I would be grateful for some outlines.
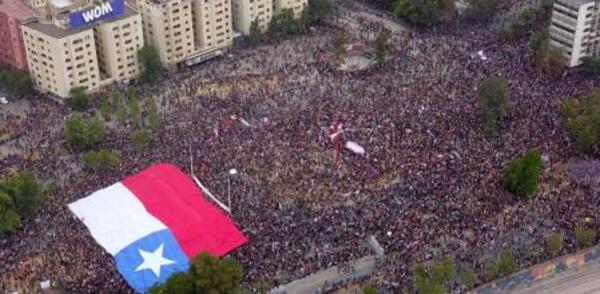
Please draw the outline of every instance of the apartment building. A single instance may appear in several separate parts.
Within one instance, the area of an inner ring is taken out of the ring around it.
[[[549,36],[550,44],[561,49],[564,55],[567,59],[567,65],[571,67],[576,66],[581,64],[584,57],[591,56],[598,56],[600,49],[600,33],[597,19],[600,15],[600,0],[554,0]]]
[[[256,20],[258,21],[259,28],[262,33],[267,31],[273,15],[273,0],[232,0],[233,25],[235,30],[245,35],[249,35],[252,22]]]
[[[139,14],[123,4],[122,0],[115,0],[94,5],[89,2],[72,2],[68,0],[49,0],[45,12],[38,18],[24,23],[22,27],[24,44],[26,49],[28,64],[33,82],[40,91],[52,93],[63,98],[68,97],[71,89],[77,87],[83,87],[89,92],[93,92],[109,84],[134,78],[139,75],[139,64],[137,60],[137,52],[143,45],[142,22]]]
[[[252,22],[256,20],[258,21],[259,28],[262,33],[266,32],[268,30],[272,17],[278,14],[284,9],[292,9],[295,19],[299,19],[302,15],[302,13],[308,4],[308,0],[232,0],[233,21],[233,25],[236,31],[238,31],[245,35],[249,35]]]
[[[176,64],[184,62],[198,62],[223,53],[223,49],[232,45],[233,39],[231,12],[231,5],[229,0],[137,0],[136,4],[141,14],[146,42],[153,45],[158,49],[161,60],[164,64]]]
[[[21,26],[22,22],[32,18],[35,16],[35,11],[24,4],[19,0],[0,0],[0,64],[8,67],[14,70],[27,71],[27,63],[25,49],[22,37]]]

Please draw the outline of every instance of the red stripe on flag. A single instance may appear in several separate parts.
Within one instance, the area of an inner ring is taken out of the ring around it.
[[[216,256],[222,256],[247,242],[247,238],[239,231],[232,220],[206,200],[200,190],[190,178],[173,165],[161,163],[152,166],[135,175],[129,177],[121,182],[142,202],[148,212],[165,224],[171,231],[187,256],[191,258],[204,251]]]

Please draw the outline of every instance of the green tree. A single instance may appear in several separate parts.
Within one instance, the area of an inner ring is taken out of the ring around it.
[[[27,217],[33,215],[45,198],[44,189],[43,185],[41,184],[33,173],[27,172],[21,172],[3,181],[0,185],[0,190],[8,195],[13,201],[15,211],[21,216]]]
[[[369,283],[364,283],[362,287],[362,293],[365,294],[377,294],[378,292],[377,288],[373,286],[373,285]]]
[[[144,107],[146,111],[147,115],[147,119],[146,123],[150,129],[155,129],[159,126],[160,120],[156,103],[153,97],[149,97],[145,99],[144,103]]]
[[[422,264],[417,264],[413,271],[413,276],[419,293],[441,294],[446,292],[446,284],[454,276],[454,262],[450,257],[446,257],[443,261],[434,261],[430,268],[429,274],[426,267]]]
[[[73,148],[77,150],[83,150],[101,142],[104,136],[104,125],[99,120],[93,119],[84,119],[81,115],[75,114],[69,117],[65,124],[63,131],[66,143]]]
[[[590,76],[598,76],[600,73],[600,58],[590,57],[584,57],[583,60],[583,64],[582,71],[586,74]]]
[[[467,15],[470,18],[478,20],[486,20],[490,19],[496,13],[498,4],[498,0],[468,0],[468,4]]]
[[[191,263],[190,272],[194,277],[197,293],[239,293],[242,291],[241,282],[243,275],[243,270],[238,262],[230,258],[225,258],[221,259],[212,256],[206,253],[202,253],[193,259]]]
[[[484,112],[484,126],[483,128],[486,135],[494,135],[497,130],[497,122],[506,115],[510,106],[510,103],[507,97],[508,93],[507,87],[508,83],[505,78],[497,76],[492,76],[484,80],[480,85],[477,94],[478,100]]]
[[[529,45],[533,52],[537,52],[540,47],[548,40],[548,33],[545,31],[539,30],[535,32],[534,32],[530,38],[529,41]]]
[[[302,16],[302,22],[305,26],[310,25],[321,22],[323,20],[333,11],[333,7],[332,3],[328,0],[309,0],[308,5],[304,10]]]
[[[334,49],[337,54],[343,54],[345,51],[347,43],[347,39],[346,34],[343,30],[336,30],[336,31],[334,35],[333,44]]]
[[[535,52],[533,58],[534,64],[536,65],[545,73],[553,75],[557,74],[561,72],[566,60],[561,50],[551,45],[548,40],[544,40],[539,46]]]
[[[99,110],[102,115],[102,117],[107,121],[111,120],[112,116],[112,105],[108,98],[105,97],[104,96],[100,102]]]
[[[260,44],[262,41],[262,33],[261,31],[258,16],[256,19],[252,21],[250,28],[250,30],[249,39],[251,44],[256,45]]]
[[[70,95],[71,96],[67,99],[67,103],[74,109],[80,111],[82,111],[88,108],[90,101],[90,100],[86,92],[84,87],[75,87],[77,88],[72,88],[69,93]]]
[[[29,93],[33,90],[31,78],[27,72],[16,71],[0,66],[0,85],[7,87],[5,88],[17,95],[24,95]]]
[[[117,92],[116,91],[113,95],[113,102],[116,108],[116,114],[118,122],[123,125],[127,122],[127,118],[128,118],[126,102],[125,103],[126,98],[121,94]]]
[[[585,101],[580,102],[574,99],[567,100],[561,103],[560,110],[563,117],[565,127],[574,140],[576,149],[581,152],[586,152],[596,150],[597,144],[600,134],[600,92],[593,91],[588,96]]]
[[[592,246],[594,244],[596,237],[596,233],[595,231],[590,229],[586,229],[582,227],[578,227],[575,232],[576,242],[577,240],[577,245],[580,249]]]
[[[389,43],[389,37],[390,37],[388,32],[384,30],[380,31],[375,41],[375,59],[378,64],[382,64],[385,60],[389,52],[388,41]]]
[[[146,130],[142,129],[139,129],[135,131],[130,135],[130,140],[132,148],[136,151],[139,152],[143,151],[149,144],[150,142],[150,134],[151,133]]]
[[[14,203],[11,197],[5,192],[0,190],[0,236],[9,233],[16,231],[21,225],[21,218],[19,214],[15,210]]]
[[[506,250],[501,250],[498,255],[497,266],[498,274],[502,276],[508,275],[515,272],[518,269],[515,259],[513,255],[510,251]]]
[[[89,170],[95,171],[102,170],[110,170],[115,168],[119,166],[121,161],[121,157],[119,152],[115,150],[101,149],[97,151],[89,151],[83,154],[82,159],[83,159],[84,167]]]
[[[186,273],[180,273],[182,272],[171,275],[164,285],[158,285],[151,289],[148,293],[155,294],[194,294],[198,293],[195,289],[194,280],[193,276]]]
[[[130,117],[133,125],[137,127],[140,127],[142,123],[141,112],[139,101],[136,95],[132,95],[134,96],[129,97],[128,104]]]
[[[563,245],[563,238],[561,234],[559,233],[553,233],[546,238],[546,251],[552,256],[556,256],[562,251]]]
[[[441,20],[443,13],[443,2],[440,0],[397,0],[392,8],[392,12],[397,16],[399,16],[405,19],[409,22],[416,25],[430,25],[438,22]]]
[[[460,273],[460,281],[462,285],[468,289],[472,288],[475,283],[477,276],[474,270],[470,267],[464,267]]]
[[[503,182],[505,187],[510,191],[521,196],[530,196],[537,192],[540,171],[542,166],[542,160],[539,150],[531,149],[526,152],[523,156],[515,158],[510,163],[505,169],[503,173]]]
[[[160,76],[162,72],[163,67],[158,50],[154,46],[146,43],[143,47],[138,50],[138,59],[142,66],[143,70],[141,77],[142,82],[151,83],[157,81]]]
[[[269,33],[273,39],[278,40],[282,39],[284,37],[297,32],[300,30],[300,23],[294,19],[294,14],[292,9],[282,9],[280,13],[272,17],[271,22],[269,28]]]

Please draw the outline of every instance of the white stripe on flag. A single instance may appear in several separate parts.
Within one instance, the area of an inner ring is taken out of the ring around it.
[[[133,242],[143,237],[160,230],[166,229],[165,225],[149,213],[133,193],[120,183],[118,183],[93,193],[89,196],[69,204],[70,210],[87,226],[95,240],[111,254],[116,255],[119,251]]]

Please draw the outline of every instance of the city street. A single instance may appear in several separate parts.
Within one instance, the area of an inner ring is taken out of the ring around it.
[[[562,294],[583,294],[600,293],[600,263],[595,263],[576,271],[571,271],[556,275],[550,278],[541,280],[532,284],[531,286],[514,291],[513,293],[518,294],[551,293]]]

